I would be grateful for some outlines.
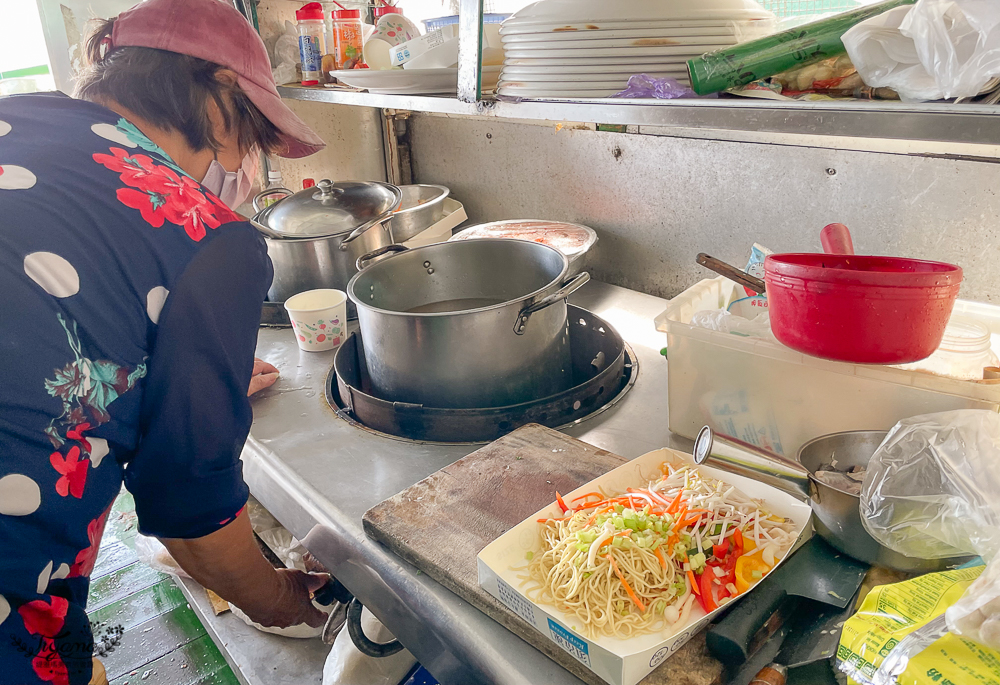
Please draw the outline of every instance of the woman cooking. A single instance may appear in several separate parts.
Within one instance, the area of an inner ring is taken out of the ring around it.
[[[262,239],[232,209],[246,200],[261,152],[301,158],[324,145],[278,98],[263,43],[248,22],[230,6],[216,0],[148,0],[101,26],[88,44],[90,66],[78,78],[77,99],[57,93],[0,98],[0,282],[6,303],[0,309],[0,640],[0,680],[4,683],[104,683],[85,609],[89,582],[110,507],[123,483],[134,496],[140,533],[158,537],[190,575],[265,626],[319,625],[324,617],[309,601],[326,577],[273,569],[256,547],[244,507],[248,496],[238,457],[252,421],[247,389],[273,383],[275,369],[253,363],[257,326],[272,272]]]

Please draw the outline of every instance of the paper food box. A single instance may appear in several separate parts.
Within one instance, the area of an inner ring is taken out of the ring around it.
[[[528,598],[526,590],[535,586],[534,581],[524,581],[527,552],[538,554],[542,550],[537,519],[558,516],[562,513],[554,502],[513,528],[483,549],[478,556],[479,583],[485,590],[600,677],[613,685],[635,685],[700,631],[721,608],[707,615],[695,601],[687,621],[682,625],[623,639],[602,636],[590,639],[579,625],[580,621],[551,605],[535,603]],[[565,501],[596,490],[608,493],[624,493],[628,487],[642,488],[660,476],[660,465],[665,461],[695,465],[690,455],[668,449],[661,449],[636,458],[564,496]],[[779,490],[750,479],[705,466],[698,466],[702,474],[734,485],[746,495],[763,501],[762,508],[772,514],[793,520],[800,544],[812,510],[808,505]]]

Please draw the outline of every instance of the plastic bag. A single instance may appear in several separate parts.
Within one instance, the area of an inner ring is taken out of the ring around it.
[[[1000,414],[987,410],[961,410],[913,417],[897,423],[870,460],[861,495],[862,520],[869,533],[882,544],[904,555],[929,559],[964,555],[980,555],[990,564],[982,576],[946,614],[948,628],[956,634],[969,637],[989,647],[1000,648],[1000,480]]]
[[[644,74],[638,74],[630,77],[626,88],[613,97],[620,98],[642,98],[671,99],[695,97],[695,93],[691,89],[672,78],[657,78]]]
[[[353,643],[347,630],[342,630],[338,635],[323,667],[322,685],[398,685],[417,662],[411,653],[405,649],[388,657],[380,658],[370,657],[361,653]],[[361,624],[366,636],[374,642],[383,643],[391,641],[394,637],[365,607],[362,611]]]
[[[844,624],[836,656],[839,670],[861,685],[894,685],[902,682],[908,685],[979,685],[997,682],[1000,677],[1000,654],[955,635],[948,634],[944,616],[945,610],[973,587],[984,568],[978,567],[928,574],[908,581],[875,587],[865,598],[857,613]]]
[[[691,325],[726,333],[747,337],[763,339],[773,339],[769,322],[769,316],[767,311],[760,313],[753,319],[748,319],[734,314],[729,311],[721,310],[705,310],[697,312],[691,318]]]
[[[287,567],[305,571],[309,571],[304,562],[304,557],[307,552],[304,546],[267,511],[261,504],[251,497],[248,500],[246,509],[254,532],[267,546]]]
[[[300,56],[298,42],[298,30],[296,24],[286,19],[284,32],[277,39],[274,46],[272,61],[273,66],[272,73],[275,83],[279,85],[299,81],[300,77],[298,72]]]
[[[869,86],[888,87],[897,91],[904,100],[927,100],[977,96],[994,75],[1000,74],[1000,4],[992,0],[919,0],[915,6],[897,8],[858,24],[845,33],[842,40],[858,72]]]
[[[137,534],[135,540],[135,551],[140,561],[152,569],[178,577],[189,578],[191,577],[183,570],[165,547],[157,538]]]

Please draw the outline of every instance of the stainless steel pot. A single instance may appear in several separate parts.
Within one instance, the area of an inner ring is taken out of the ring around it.
[[[399,207],[393,214],[389,222],[390,232],[395,243],[402,243],[410,239],[443,219],[446,213],[444,200],[449,196],[450,190],[445,186],[424,184],[398,186],[402,198]]]
[[[274,269],[274,277],[268,295],[268,301],[282,302],[297,293],[316,288],[332,288],[345,290],[350,279],[357,271],[356,262],[359,257],[393,243],[387,223],[401,199],[400,191],[390,184],[350,182],[339,183],[323,180],[315,187],[292,194],[267,207],[260,208],[257,201],[264,195],[273,195],[276,191],[272,188],[254,198],[254,207],[258,213],[249,221],[263,234]],[[353,306],[349,304],[349,316],[354,316]]]
[[[567,388],[572,381],[566,298],[590,279],[586,272],[567,280],[567,260],[558,250],[535,243],[507,240],[482,240],[457,243],[441,243],[408,250],[395,244],[367,257],[391,251],[403,252],[362,269],[348,284],[348,296],[357,305],[372,393],[386,400],[446,408],[474,408],[506,406],[551,395]],[[366,266],[368,258],[361,258],[358,268]]]
[[[715,436],[711,428],[706,425],[698,435],[693,452],[696,463],[705,464],[761,481],[809,501],[814,515],[814,527],[817,533],[838,550],[868,564],[887,567],[906,572],[928,572],[956,566],[967,561],[969,557],[927,560],[907,557],[879,544],[864,528],[861,517],[859,497],[839,490],[815,479],[812,475],[819,467],[835,459],[843,467],[866,466],[886,435],[887,431],[851,431],[831,434],[814,439],[800,448],[796,462],[746,444],[728,440]]]

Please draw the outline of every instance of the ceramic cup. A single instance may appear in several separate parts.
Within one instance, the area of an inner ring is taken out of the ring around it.
[[[347,297],[344,292],[334,289],[316,289],[297,294],[287,300],[284,304],[292,324],[292,328],[299,346],[303,351],[325,351],[336,349],[347,335]]]

